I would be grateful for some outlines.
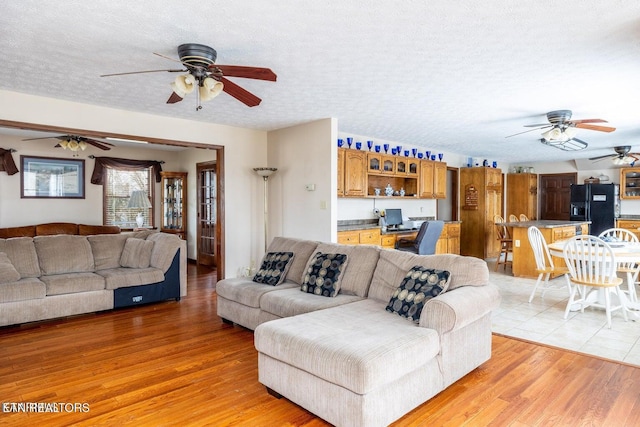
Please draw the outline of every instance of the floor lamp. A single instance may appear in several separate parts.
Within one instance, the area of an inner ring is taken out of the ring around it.
[[[255,168],[253,169],[257,174],[263,178],[264,184],[264,241],[265,255],[267,251],[268,233],[268,197],[268,178],[276,172],[277,168],[262,167],[264,168]]]

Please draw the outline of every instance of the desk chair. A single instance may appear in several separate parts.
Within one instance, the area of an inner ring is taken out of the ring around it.
[[[519,216],[519,220],[522,222],[530,221],[529,220],[529,218],[524,214],[520,214]]]
[[[513,252],[512,239],[510,235],[506,226],[500,224],[505,222],[503,217],[499,215],[494,215],[494,223],[496,228],[496,232],[497,238],[500,242],[500,251],[496,260],[495,272],[497,271],[500,264],[504,264],[504,269],[506,272],[506,266],[512,262],[509,259],[509,254]]]
[[[425,221],[422,224],[415,239],[401,238],[396,241],[395,249],[415,253],[419,255],[430,255],[435,254],[435,248],[444,226],[444,221]]]
[[[509,222],[519,222],[519,218],[514,214],[510,214],[509,217]]]
[[[567,285],[571,290],[569,300],[566,307],[564,318],[566,319],[572,306],[579,305],[583,314],[585,308],[591,306],[604,308],[606,312],[607,326],[611,329],[611,313],[620,309],[626,322],[628,320],[627,311],[620,296],[621,292],[619,286],[624,281],[616,276],[616,263],[613,251],[609,244],[597,237],[588,235],[574,237],[568,240],[564,247],[563,253],[569,272],[566,276]],[[604,303],[589,295],[591,290],[601,290],[604,295]],[[611,293],[617,295],[619,305],[611,306]],[[580,295],[576,299],[576,294]]]
[[[626,275],[627,281],[629,300],[636,303],[638,300],[635,285],[638,277],[638,273],[640,269],[640,265],[634,262],[617,262],[617,271]],[[637,236],[632,232],[626,229],[618,228],[610,228],[600,233],[599,237],[608,242],[622,241],[629,242],[638,242],[639,240]]]
[[[566,274],[570,270],[565,266],[555,266],[544,237],[540,230],[534,226],[528,227],[528,239],[533,251],[536,263],[536,270],[539,274],[535,285],[532,291],[528,302],[531,303],[540,284],[544,276],[544,284],[540,287],[543,299],[546,291],[556,291],[566,289],[570,296],[571,290],[570,286],[553,284],[549,283],[550,276],[553,274]]]

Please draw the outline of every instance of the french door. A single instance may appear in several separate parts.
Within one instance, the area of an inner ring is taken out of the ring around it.
[[[197,251],[197,260],[198,264],[216,267],[216,249],[217,237],[216,233],[217,215],[217,183],[216,179],[217,171],[217,166],[216,162],[197,163],[198,210]]]

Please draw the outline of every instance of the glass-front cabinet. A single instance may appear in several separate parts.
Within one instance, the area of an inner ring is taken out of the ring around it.
[[[635,167],[631,168],[620,168],[620,197],[623,199],[640,199],[640,167]]]
[[[161,214],[161,232],[177,234],[181,239],[185,239],[186,231],[187,211],[186,207],[187,193],[187,172],[167,172],[163,171],[161,174],[162,207]]]

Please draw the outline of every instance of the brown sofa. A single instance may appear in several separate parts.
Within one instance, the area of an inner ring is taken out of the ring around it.
[[[70,235],[85,235],[108,234],[119,234],[121,231],[118,226],[90,225],[64,222],[50,222],[41,224],[15,227],[0,228],[0,238],[27,237],[31,237],[49,235],[65,234]]]

